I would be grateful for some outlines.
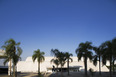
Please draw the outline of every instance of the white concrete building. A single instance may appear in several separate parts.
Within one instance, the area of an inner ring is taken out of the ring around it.
[[[4,59],[5,56],[4,55],[5,51],[0,49],[0,66],[3,67],[4,67],[4,66],[3,62],[4,64],[5,57]],[[6,66],[8,66],[8,64],[5,65]]]
[[[37,72],[38,70],[38,65],[37,61],[33,62],[32,59],[32,57],[27,57],[26,61],[19,61],[17,65],[17,71],[20,72]],[[56,65],[50,62],[52,58],[53,59],[55,57],[45,57],[45,61],[40,64],[40,68],[41,66],[40,70],[41,72],[45,71],[43,72],[50,72],[52,71],[48,70],[48,68],[52,68],[53,64],[54,66]],[[82,60],[78,62],[78,61],[77,57],[72,57],[73,60],[74,61],[69,64],[70,66],[70,68],[75,67],[81,67],[79,69],[80,71],[84,71],[84,64],[83,60]],[[99,71],[99,66],[98,65],[96,66],[93,65],[93,63],[91,63],[88,59],[87,64],[88,65],[87,70],[91,69],[90,68],[94,69],[94,71]],[[101,71],[106,72],[108,72],[109,71],[107,67],[105,66],[101,66]],[[64,66],[65,69],[67,66],[67,62]]]
[[[8,70],[8,63],[5,64],[7,65],[4,65],[5,57],[4,55],[5,51],[0,49],[0,73],[9,73],[7,72]]]

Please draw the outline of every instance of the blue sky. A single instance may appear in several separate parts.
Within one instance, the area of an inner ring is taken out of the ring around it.
[[[103,42],[107,40],[110,40],[116,37],[116,1],[114,0],[40,0],[19,0],[21,1],[13,0],[0,0],[0,48],[4,43],[5,41],[11,38],[15,39],[17,42],[21,42],[21,45],[20,45],[23,50],[22,58],[24,59],[29,56],[32,56],[34,50],[40,49],[40,50],[45,52],[45,56],[50,56],[50,51],[53,47],[53,49],[57,48],[61,51],[67,51],[71,53],[76,57],[75,50],[81,42],[89,41],[93,42],[93,45],[98,46]]]

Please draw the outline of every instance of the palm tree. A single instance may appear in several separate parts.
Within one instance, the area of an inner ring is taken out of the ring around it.
[[[65,63],[66,63],[66,59],[65,54],[64,52],[61,52],[57,49],[52,49],[51,51],[54,56],[58,59],[61,66],[61,76],[63,76],[62,69]]]
[[[104,48],[104,52],[102,57],[103,61],[102,59],[104,65],[106,65],[106,63],[107,59],[110,63],[110,70],[109,68],[110,73],[110,77],[112,77],[112,55],[113,55],[112,51],[113,53],[112,48],[112,42],[111,41],[107,41],[102,44],[102,45]]]
[[[51,62],[53,62],[57,67],[57,71],[58,73],[58,68],[59,64],[60,64],[58,59],[52,59]]]
[[[69,75],[69,60],[71,60],[71,63],[73,61],[71,57],[72,56],[74,56],[70,53],[66,52],[65,54],[67,61],[68,75]]]
[[[115,67],[116,55],[116,54],[113,54],[113,60],[112,64],[113,70],[113,74],[115,74],[115,68],[113,67]]]
[[[32,57],[34,63],[37,58],[38,66],[38,76],[40,73],[40,63],[44,61],[45,60],[44,55],[45,53],[40,51],[40,49],[39,49],[35,51],[34,52],[34,53]]]
[[[22,49],[19,47],[20,43],[21,42],[16,43],[14,39],[10,39],[4,43],[6,44],[2,46],[5,50],[5,55],[7,56],[4,62],[4,66],[7,62],[10,62],[10,76],[11,74],[11,59],[13,63],[13,69],[14,77],[15,77],[15,67],[17,63],[20,58],[20,56],[22,53]]]
[[[19,53],[14,53],[12,60],[13,62],[13,68],[14,72],[13,70],[14,76],[15,77],[15,72],[17,71],[16,68],[16,64],[17,64],[19,60],[21,60],[20,54],[23,52],[17,52]]]
[[[102,51],[102,47],[100,46],[98,47],[93,47],[93,51],[94,50],[96,55],[93,56],[94,61],[93,59],[93,63],[96,67],[97,64],[97,61],[99,61],[99,73],[101,76],[101,59],[103,52]]]
[[[104,49],[104,52],[102,58],[103,60],[102,61],[104,65],[106,65],[106,61],[109,61],[110,63],[110,70],[109,68],[110,73],[110,77],[112,77],[112,62],[114,66],[114,62],[116,58],[116,38],[112,39],[114,40],[104,42],[102,45]]]
[[[61,66],[61,74],[63,77],[63,74],[62,71],[63,73],[62,69],[64,65],[66,62],[66,60],[65,53],[61,52],[59,52],[57,56],[58,59]]]
[[[82,56],[84,58],[84,62],[85,70],[85,74],[87,77],[87,59],[90,58],[88,59],[92,60],[92,55],[91,48],[92,50],[92,45],[91,44],[93,43],[86,41],[88,42],[82,43],[80,43],[78,49],[77,47],[76,52],[78,59],[78,61],[81,60]]]
[[[112,41],[112,44],[113,48],[112,46],[113,52],[113,63],[112,61],[113,65],[113,74],[115,74],[114,63],[116,59],[116,39],[115,37]]]

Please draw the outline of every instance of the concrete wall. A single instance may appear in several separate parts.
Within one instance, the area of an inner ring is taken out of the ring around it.
[[[33,62],[32,59],[32,57],[27,57],[26,61],[19,61],[17,65],[17,71],[24,72],[37,72],[38,70],[38,65],[37,61]],[[40,64],[40,68],[41,66],[40,71],[43,72],[41,71],[46,71],[47,73],[47,67],[51,67],[52,69],[53,64],[55,67],[55,64],[54,64],[50,62],[52,58],[53,59],[55,57],[45,57],[45,61]],[[84,63],[82,58],[82,60],[78,62],[77,57],[72,57],[73,61],[73,62],[70,63],[70,66],[83,66],[79,69],[82,71],[84,70]],[[89,60],[87,61],[88,67],[87,69],[89,70],[91,68],[95,70],[93,71],[99,71],[99,66],[98,65],[96,66],[93,65],[93,62],[92,64]],[[108,68],[104,66],[100,68],[102,69],[100,70],[105,71],[110,71],[107,69]],[[66,67],[67,67],[67,63],[63,66]]]

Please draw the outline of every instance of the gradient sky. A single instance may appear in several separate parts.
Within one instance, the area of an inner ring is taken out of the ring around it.
[[[11,38],[13,38],[17,42],[21,42],[21,45],[20,45],[23,50],[23,52],[22,57],[24,61],[26,57],[31,56],[32,56],[34,50],[40,49],[40,50],[45,52],[45,56],[50,56],[50,51],[53,47],[53,49],[57,48],[61,51],[67,51],[71,53],[76,57],[75,50],[81,42],[89,41],[93,42],[93,45],[98,46],[103,42],[107,40],[110,40],[116,37],[116,1],[114,0],[17,0],[0,0],[0,48],[4,43],[5,41]]]

